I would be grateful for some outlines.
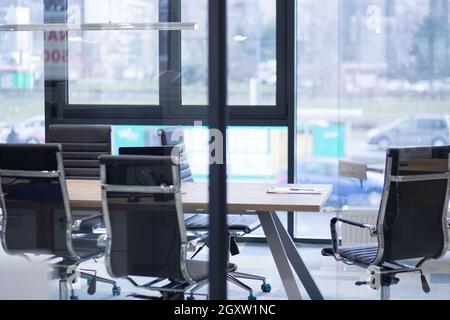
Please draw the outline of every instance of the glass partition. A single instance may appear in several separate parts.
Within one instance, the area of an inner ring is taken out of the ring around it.
[[[297,177],[300,182],[314,181],[333,184],[334,189],[328,205],[331,209],[378,208],[383,186],[383,170],[386,147],[443,145],[449,143],[450,60],[449,37],[449,14],[447,1],[422,1],[388,0],[382,1],[326,0],[319,3],[307,0],[297,0],[297,80],[298,104],[297,137],[298,144],[297,165]],[[339,160],[347,160],[367,166],[363,178],[342,175],[344,163]],[[326,228],[314,233],[322,235],[326,233]]]
[[[296,158],[297,180],[303,182],[327,183],[333,185],[333,192],[321,214],[301,213],[295,215],[295,237],[330,239],[329,220],[336,215],[355,221],[376,224],[383,184],[386,149],[390,147],[437,146],[449,144],[450,84],[450,36],[449,3],[445,0],[379,0],[375,1],[357,0],[297,0],[296,22],[297,78],[297,154]],[[329,282],[330,291],[344,299],[378,299],[378,292],[354,286],[353,281],[346,281],[347,276],[362,280],[366,277],[364,268],[347,268],[344,276],[344,266],[334,266],[331,258],[324,258],[324,264],[328,260],[330,270],[337,270],[338,283]],[[343,226],[340,234],[341,244],[358,244],[376,241],[357,228]],[[403,297],[425,298],[420,291],[415,292],[404,290]]]

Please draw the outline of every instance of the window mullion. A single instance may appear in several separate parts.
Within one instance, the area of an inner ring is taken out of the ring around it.
[[[160,61],[160,105],[162,109],[163,119],[173,117],[174,114],[179,113],[181,104],[181,31],[162,31],[160,34],[160,53],[159,57]],[[160,0],[160,21],[177,22],[181,22],[181,0]]]

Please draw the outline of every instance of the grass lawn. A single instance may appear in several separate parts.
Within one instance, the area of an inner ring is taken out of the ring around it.
[[[339,110],[347,109],[354,110],[361,110],[361,116],[353,120],[355,122],[366,123],[377,126],[390,122],[406,114],[410,114],[427,112],[434,113],[450,113],[450,98],[438,99],[432,99],[428,97],[387,97],[365,98],[342,98],[340,102],[337,98],[329,97],[312,97],[300,95],[298,100],[299,112],[301,116],[301,108],[310,109],[329,109],[333,110],[333,116],[340,117]],[[44,114],[44,93],[41,89],[32,91],[6,92],[0,92],[0,122],[6,121],[17,122],[23,121],[31,117]],[[187,101],[195,103],[204,104],[207,93],[202,90],[204,88],[193,86],[185,86],[183,92],[183,96]],[[138,96],[137,100],[131,98],[127,103],[136,103],[140,100]],[[95,103],[96,101],[92,99],[82,99],[87,103]],[[133,92],[139,92],[132,90],[126,92],[133,98]],[[102,100],[103,103],[109,103],[113,104],[114,100],[108,101]],[[121,91],[127,88],[125,86]],[[340,120],[345,121],[342,117]],[[243,93],[236,93],[239,95]]]
[[[21,122],[35,116],[42,115],[44,114],[44,95],[43,91],[39,92],[29,92],[19,95],[15,93],[11,92],[6,94],[4,93],[0,93],[0,122],[14,122],[16,123]]]

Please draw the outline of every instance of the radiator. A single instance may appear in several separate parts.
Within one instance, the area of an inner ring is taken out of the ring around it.
[[[377,243],[377,237],[370,237],[370,234],[368,230],[352,226],[345,224],[341,224],[339,231],[340,230],[342,245],[346,245],[370,243]],[[339,213],[339,217],[349,220],[357,222],[370,224],[375,226],[377,221],[378,210],[372,209],[358,208],[354,208],[343,211]],[[448,249],[450,250],[450,240]],[[449,232],[449,240],[450,238],[450,229]]]
[[[370,237],[369,230],[356,227],[346,224],[341,224],[340,230],[342,245],[346,245],[370,243],[377,243],[377,237]],[[340,212],[339,216],[344,219],[345,219],[361,223],[365,223],[373,225],[376,225],[377,218],[378,214],[378,210],[372,209],[354,208],[356,209],[350,209]]]

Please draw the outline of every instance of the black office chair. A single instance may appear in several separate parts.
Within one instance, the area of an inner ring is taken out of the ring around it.
[[[256,215],[240,214],[227,214],[227,227],[230,235],[229,240],[229,246],[231,255],[235,255],[239,254],[239,249],[235,241],[235,238],[244,236],[258,229],[261,225],[259,219]],[[181,178],[183,182],[190,182],[194,181],[187,158],[185,150],[184,137],[183,129],[180,127],[168,127],[170,128],[158,129],[157,133],[160,138],[160,142],[162,146],[178,146],[180,154]],[[236,278],[262,281],[261,290],[264,292],[271,292],[271,285],[266,282],[266,278],[262,276],[234,271],[229,273],[229,281],[249,292],[249,298],[253,298],[253,290],[248,286]],[[191,214],[186,221],[186,227],[189,231],[201,233],[208,231],[209,221],[209,214],[199,213]]]
[[[100,177],[98,156],[111,154],[111,127],[103,125],[49,125],[47,143],[58,143],[62,145],[64,167],[67,179],[89,179],[98,180]]]
[[[189,299],[193,299],[194,295],[202,287],[207,284],[208,270],[208,261],[186,260],[187,240],[180,189],[178,166],[173,164],[170,156],[104,156],[100,157],[101,171],[103,211],[107,233],[106,244],[106,264],[109,274],[114,277],[126,278],[137,287],[161,292],[161,297],[150,297],[139,295],[131,295],[139,297],[159,299],[183,299],[186,291],[190,289]],[[139,285],[132,276],[157,278],[148,283]],[[169,280],[169,284],[163,285],[165,280]]]
[[[65,173],[67,179],[77,179],[100,180],[99,155],[111,155],[111,127],[106,125],[67,125],[50,125],[48,132],[47,142],[52,143],[57,143],[62,145],[62,155]],[[97,228],[102,226],[102,214],[94,209],[93,210],[74,208],[72,209],[78,216],[99,214],[99,219],[92,219],[89,223],[90,227]]]
[[[71,291],[70,299],[77,299],[72,284],[80,276],[88,280],[89,285],[88,293],[94,295],[97,281],[113,284],[113,295],[120,295],[120,290],[115,281],[102,278],[96,276],[96,271],[80,272],[78,268],[79,264],[87,260],[102,256],[104,252],[104,248],[98,245],[102,240],[100,234],[94,234],[90,228],[85,226],[92,218],[97,220],[98,216],[89,216],[77,217],[73,215],[69,204],[60,145],[54,144],[35,145],[29,144],[0,144],[0,189],[2,210],[0,235],[3,247],[8,254],[21,255],[29,259],[28,254],[48,254],[53,256],[48,259],[53,271],[51,277],[60,279],[59,284],[60,299],[68,299],[68,285]],[[53,259],[62,259],[57,262],[51,263]]]
[[[332,247],[323,249],[322,254],[326,256],[333,256],[337,260],[349,264],[354,264],[368,269],[371,275],[369,281],[358,281],[355,285],[369,285],[374,289],[381,289],[381,299],[389,299],[390,291],[390,286],[399,282],[396,274],[408,272],[417,272],[421,274],[422,287],[425,292],[429,292],[430,288],[420,266],[429,259],[436,259],[444,255],[447,249],[447,220],[449,181],[449,160],[450,146],[437,147],[410,148],[398,149],[387,149],[384,189],[376,226],[358,223],[336,217],[331,220]],[[336,227],[338,222],[348,224],[356,227],[368,229],[371,235],[378,238],[378,244],[339,246]],[[400,261],[412,259],[421,259],[414,267]]]

